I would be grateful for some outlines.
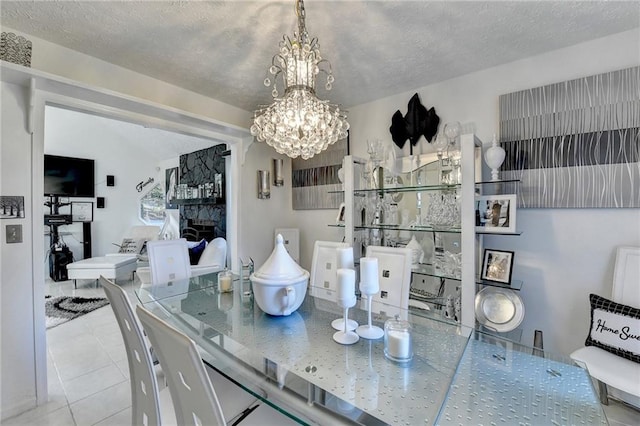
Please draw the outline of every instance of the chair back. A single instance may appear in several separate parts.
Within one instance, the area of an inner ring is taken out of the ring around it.
[[[164,223],[161,230],[159,234],[161,239],[176,239],[180,237],[179,222],[179,215],[177,210],[166,210],[166,215]]]
[[[123,338],[129,366],[132,403],[132,425],[157,425],[161,424],[158,397],[158,385],[149,350],[143,336],[142,329],[135,316],[126,292],[119,286],[101,276],[99,280],[109,301],[115,316]]]
[[[198,266],[220,266],[222,270],[226,266],[227,248],[227,243],[225,239],[221,237],[217,237],[208,243],[201,256],[198,262]]]
[[[143,239],[147,241],[156,240],[159,236],[162,229],[158,226],[149,226],[142,225],[138,226],[134,226],[128,231],[127,238],[136,239]]]
[[[368,246],[366,250],[367,256],[378,258],[379,292],[373,296],[373,302],[379,302],[373,306],[376,306],[381,303],[387,305],[399,308],[399,312],[402,316],[406,315],[409,303],[409,295],[411,279],[412,250],[408,248],[387,247],[377,246]]]
[[[166,373],[169,388],[175,409],[178,425],[226,425],[225,419],[217,396],[194,342],[187,336],[174,328],[141,306],[137,306],[137,314],[152,345],[155,349],[161,365]]]
[[[316,241],[314,247],[309,285],[310,285],[310,291],[313,296],[322,298],[328,300],[335,301],[335,294],[337,290],[337,248],[344,247],[349,247],[348,243],[323,241]]]
[[[174,240],[163,240],[149,241],[147,244],[152,285],[165,284],[176,281],[185,280],[191,277],[191,271],[187,243],[185,239],[178,239]]]
[[[613,279],[612,296],[613,301],[637,308],[640,308],[640,247],[618,247],[616,254],[616,260]]]

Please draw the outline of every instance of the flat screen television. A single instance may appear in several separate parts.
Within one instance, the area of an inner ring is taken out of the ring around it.
[[[50,155],[44,155],[44,192],[45,196],[84,197],[91,198],[95,197],[94,168],[94,160]]]

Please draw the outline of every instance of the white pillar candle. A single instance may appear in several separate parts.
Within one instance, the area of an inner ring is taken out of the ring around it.
[[[339,303],[344,303],[347,307],[352,300],[355,305],[355,271],[352,269],[337,269],[337,298]]]
[[[345,268],[348,269],[355,269],[354,265],[354,261],[353,248],[351,247],[342,247],[337,249],[337,269]]]
[[[394,358],[399,359],[408,359],[411,355],[411,337],[409,333],[401,331],[393,330],[389,330],[387,338],[387,351],[388,355]]]
[[[360,259],[360,291],[364,294],[370,295],[378,292],[379,288],[378,265],[378,259],[371,257],[364,257]]]

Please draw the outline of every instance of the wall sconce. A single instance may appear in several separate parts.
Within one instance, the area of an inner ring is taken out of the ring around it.
[[[270,172],[267,170],[258,170],[257,174],[258,186],[258,199],[270,199]]]
[[[273,159],[273,168],[274,182],[274,186],[278,187],[284,185],[283,166],[283,159]]]

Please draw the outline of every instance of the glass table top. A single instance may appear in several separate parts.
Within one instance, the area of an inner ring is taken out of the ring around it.
[[[570,360],[532,355],[533,349],[446,322],[385,306],[373,307],[373,324],[382,327],[389,315],[397,314],[411,322],[414,357],[409,363],[399,364],[384,357],[383,339],[371,340],[361,339],[353,345],[340,345],[333,340],[332,320],[342,316],[342,310],[336,303],[307,294],[301,307],[289,317],[273,317],[262,312],[238,278],[234,282],[234,292],[218,294],[216,273],[169,285],[138,289],[136,294],[143,305],[190,336],[200,347],[203,359],[262,400],[303,423],[341,423],[410,425],[487,423],[526,424],[606,424],[605,417],[586,371],[572,364]],[[349,310],[349,317],[361,324],[367,324],[367,311],[357,307]]]

